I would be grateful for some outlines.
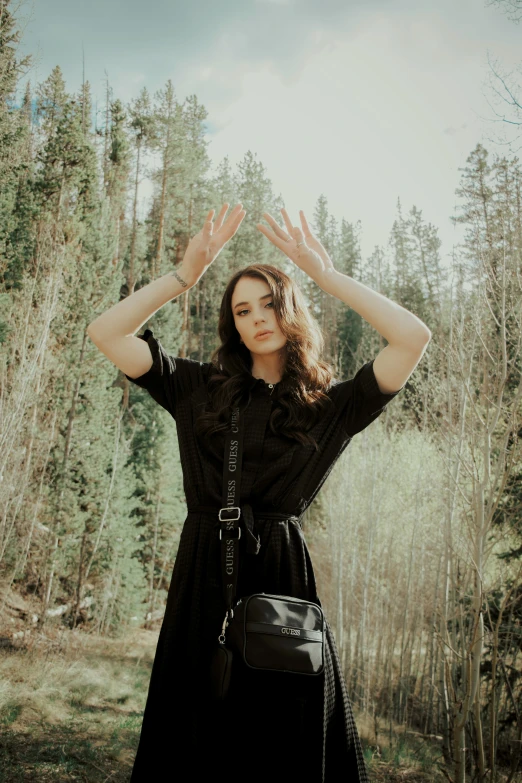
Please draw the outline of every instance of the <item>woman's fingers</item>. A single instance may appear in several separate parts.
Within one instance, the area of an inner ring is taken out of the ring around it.
[[[219,236],[219,244],[221,247],[234,236],[246,214],[246,211],[242,209],[242,204],[237,204],[223,224],[222,220],[228,208],[228,204],[225,204],[220,212],[221,224],[217,226],[218,230],[214,233],[214,237]]]
[[[236,205],[225,221],[225,217],[229,207],[228,203],[223,204],[215,223],[213,235],[214,237],[219,236],[223,244],[234,234],[242,219],[242,217],[237,223],[237,220],[242,210],[241,208],[241,204]]]
[[[211,237],[213,233],[213,222],[212,222],[214,210],[212,208],[207,215],[207,218],[205,222],[203,227],[202,234],[205,240],[208,241]]]
[[[281,211],[288,233],[291,235],[293,234],[293,227],[287,212],[285,208],[282,208]]]
[[[219,214],[216,219],[215,224],[215,230],[218,231],[223,225],[224,220],[229,207],[229,203],[224,203],[221,209]],[[242,204],[238,203],[231,212],[226,221],[225,226],[229,223],[234,221],[242,210]],[[210,216],[210,212],[215,212],[212,209],[209,213]]]
[[[240,209],[237,215],[230,225],[229,235],[227,240],[236,234],[237,231],[246,214],[245,210]]]
[[[286,241],[291,238],[279,225],[270,214],[265,212],[263,215],[272,228],[276,236]],[[269,236],[268,234],[265,235]]]
[[[306,219],[302,210],[299,211],[304,233],[304,237],[301,234],[301,230],[298,226],[294,227],[291,222],[288,215],[287,211],[283,208],[281,211],[288,231],[294,238],[297,236],[299,242],[303,240],[306,237],[310,236],[311,233],[307,223]]]
[[[272,231],[271,231],[261,224],[257,224],[256,228],[262,232],[274,245],[280,249],[286,254],[288,255],[289,245],[286,239],[282,239]]]
[[[291,260],[314,280],[318,281],[325,271],[333,269],[333,264],[322,244],[312,235],[306,219],[302,210],[299,211],[302,228],[298,226],[293,226],[284,207],[281,212],[288,232],[284,231],[268,213],[263,213],[273,230],[268,229],[260,223],[255,226],[262,233]],[[288,240],[293,238],[294,242],[289,244]]]
[[[303,211],[301,209],[300,211],[300,216],[301,222],[303,226],[305,236],[309,236],[311,233],[310,229]]]
[[[223,223],[226,213],[230,204],[226,203],[222,206],[220,213],[216,219],[215,226],[215,231],[218,231],[221,227]]]

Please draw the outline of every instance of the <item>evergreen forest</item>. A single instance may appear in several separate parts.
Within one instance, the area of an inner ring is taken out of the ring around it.
[[[284,203],[254,150],[233,167],[227,157],[212,167],[206,125],[208,113],[196,95],[181,97],[170,79],[154,94],[144,87],[128,104],[121,101],[108,80],[96,108],[88,79],[76,93],[69,90],[59,64],[36,86],[29,77],[32,57],[20,55],[20,26],[12,0],[0,0],[0,712],[4,756],[0,769],[3,780],[127,780],[137,740],[151,665],[186,510],[175,421],[109,361],[87,336],[86,327],[111,306],[179,265],[191,237],[199,231],[209,210],[241,202],[248,213],[240,229],[198,284],[159,310],[147,325],[172,355],[207,361],[218,343],[217,326],[222,293],[232,273],[251,262],[274,263],[296,278],[325,337],[325,356],[341,379],[349,378],[384,347],[385,340],[355,312],[300,273],[255,229],[265,211],[277,216]],[[408,209],[398,200],[388,245],[361,257],[361,223],[332,216],[326,195],[318,192],[311,226],[341,272],[377,290],[418,316],[433,332],[429,348],[401,394],[375,423],[354,439],[306,513],[304,525],[325,610],[333,627],[373,780],[515,782],[522,773],[522,169],[517,155],[499,154],[478,143],[461,169],[453,221],[464,229],[464,239],[444,266],[437,227],[425,220],[421,204]],[[110,705],[110,718],[85,737],[96,705]],[[36,725],[50,733],[46,744],[31,733]],[[153,184],[149,201],[142,200],[143,181]]]

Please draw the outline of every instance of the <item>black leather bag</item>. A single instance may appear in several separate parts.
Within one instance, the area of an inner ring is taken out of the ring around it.
[[[311,675],[320,674],[324,668],[324,618],[322,608],[315,604],[301,599],[278,595],[258,593],[239,600],[234,609],[234,617],[230,623],[229,634],[230,642],[234,649],[240,653],[247,666],[256,669],[272,670]]]
[[[236,602],[236,593],[239,569],[239,545],[242,529],[239,525],[242,507],[235,505],[241,482],[242,440],[243,431],[238,408],[235,408],[232,419],[232,427],[225,446],[223,493],[223,507],[219,512],[220,528],[223,593],[227,609],[211,664],[211,691],[214,698],[226,699],[232,674],[233,655],[239,655],[249,668],[316,676],[324,673],[325,620],[321,604],[290,596],[259,593],[241,598]],[[256,540],[251,519],[246,519],[245,523],[250,542],[255,541],[255,555],[260,550],[259,536]],[[227,627],[229,636],[228,645],[226,635]]]

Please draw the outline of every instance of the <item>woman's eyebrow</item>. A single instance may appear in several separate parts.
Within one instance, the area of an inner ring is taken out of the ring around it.
[[[247,305],[250,303],[246,301],[242,301],[244,302],[235,303],[237,304],[233,306],[233,309],[241,305]],[[259,301],[261,301],[272,296],[272,293],[269,293],[259,298]]]

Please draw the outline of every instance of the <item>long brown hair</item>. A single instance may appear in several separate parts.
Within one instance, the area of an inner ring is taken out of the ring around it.
[[[319,326],[309,311],[301,289],[286,273],[271,264],[252,264],[236,272],[228,283],[221,302],[218,326],[218,332],[221,344],[211,355],[212,372],[208,386],[211,409],[202,411],[196,421],[195,427],[197,435],[208,435],[229,428],[232,408],[250,402],[250,392],[256,381],[251,373],[252,359],[249,349],[242,343],[234,321],[231,303],[236,284],[242,276],[260,279],[267,283],[273,296],[273,305],[280,329],[287,338],[285,368],[278,386],[277,404],[273,406],[269,424],[271,430],[303,444],[311,443],[317,448],[316,440],[306,432],[313,427],[325,405],[332,404],[327,392],[333,380],[333,368],[320,358],[324,347],[324,338]]]

